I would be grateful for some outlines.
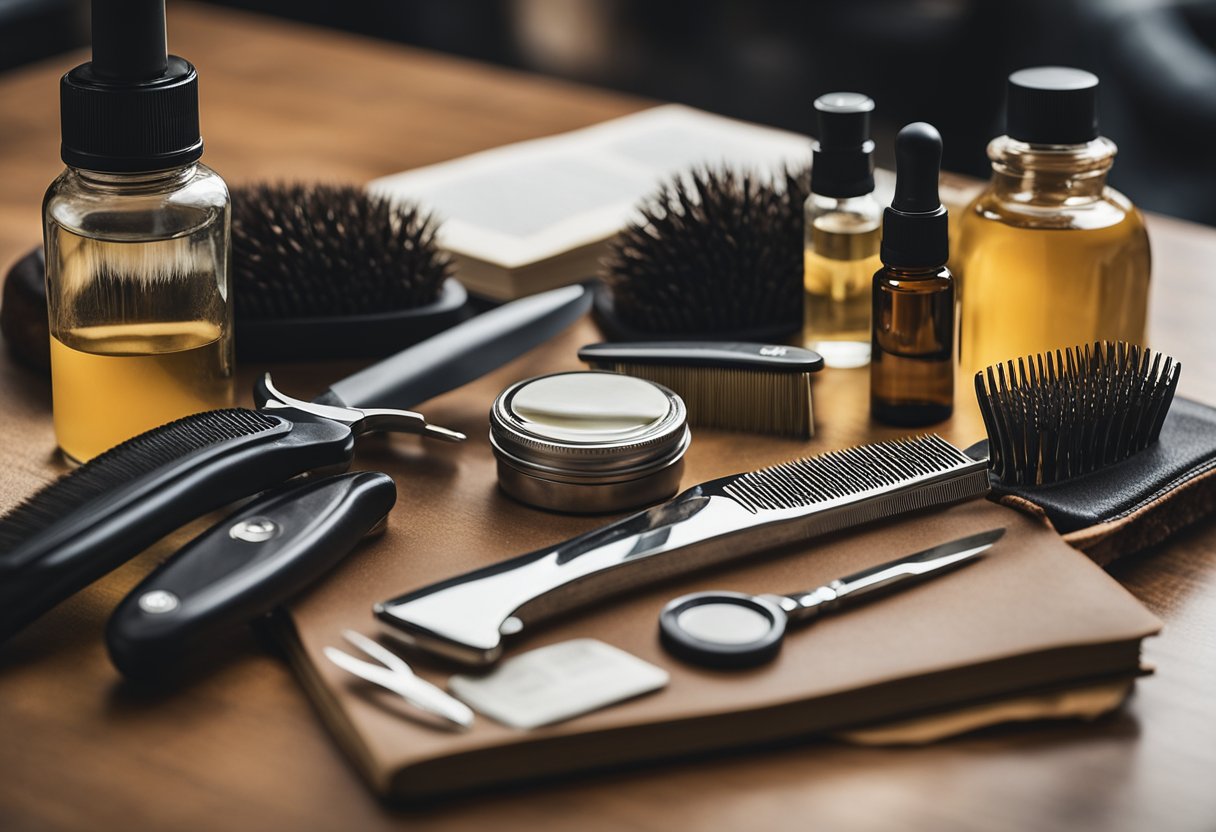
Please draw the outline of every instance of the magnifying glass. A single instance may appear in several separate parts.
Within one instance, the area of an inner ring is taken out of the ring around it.
[[[669,601],[659,617],[661,643],[671,654],[691,663],[718,668],[739,668],[757,666],[773,659],[780,649],[788,625],[812,620],[820,615],[840,610],[886,593],[898,591],[969,562],[984,554],[1005,532],[1005,528],[996,528],[950,542],[850,575],[811,590],[789,595],[754,595],[725,591],[696,592]]]

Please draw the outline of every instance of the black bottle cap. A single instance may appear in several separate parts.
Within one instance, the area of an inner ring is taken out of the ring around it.
[[[811,191],[822,196],[844,198],[864,195],[874,191],[873,162],[872,156],[874,144],[870,137],[870,114],[874,109],[874,102],[862,93],[838,92],[824,95],[815,100],[814,106],[818,116],[818,140],[814,143],[811,176]]]
[[[197,72],[187,60],[167,54],[164,0],[92,0],[93,59],[65,74],[61,81],[61,157],[68,166],[103,172],[145,172],[169,169],[197,160],[202,154],[203,145],[199,130]]]
[[[1031,144],[1068,145],[1083,144],[1099,137],[1097,102],[1099,79],[1091,72],[1069,67],[1045,66],[1022,69],[1011,74],[1007,81],[1006,133],[1010,138]]]
[[[885,209],[880,256],[885,265],[898,268],[924,269],[941,267],[949,258],[948,213],[940,201],[938,186],[943,141],[937,129],[928,123],[916,122],[902,128],[896,138],[896,190],[891,206]]]

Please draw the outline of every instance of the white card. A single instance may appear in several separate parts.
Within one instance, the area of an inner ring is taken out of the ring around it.
[[[586,638],[549,645],[506,660],[486,676],[455,675],[448,682],[449,690],[476,710],[513,728],[529,729],[566,720],[666,686],[669,679],[667,672],[624,651],[597,640]]]

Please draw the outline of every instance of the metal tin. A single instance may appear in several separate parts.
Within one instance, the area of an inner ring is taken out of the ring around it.
[[[683,470],[683,456],[691,440],[683,400],[666,387],[634,377],[609,372],[575,371],[530,378],[510,386],[495,400],[490,413],[490,440],[496,457],[500,487],[515,499],[542,508],[571,513],[613,513],[658,502],[676,494]]]

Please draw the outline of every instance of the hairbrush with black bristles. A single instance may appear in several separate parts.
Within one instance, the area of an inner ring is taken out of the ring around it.
[[[352,185],[260,183],[232,188],[232,284],[237,358],[246,361],[264,361],[378,357],[398,351],[470,317],[466,290],[452,276],[451,258],[437,244],[438,221],[414,204],[395,202]],[[30,367],[50,371],[43,253],[39,247],[13,265],[5,281],[0,328],[15,358]]]
[[[988,456],[994,494],[1007,503],[1046,516],[1058,531],[1101,563],[1162,541],[1181,528],[1216,509],[1216,410],[1196,402],[1174,398],[1182,365],[1170,357],[1124,342],[1099,342],[1003,362],[976,373],[975,387],[988,438],[968,452]]]
[[[375,605],[374,612],[386,633],[415,647],[470,665],[490,665],[502,657],[505,637],[531,631],[540,621],[583,608],[623,591],[830,533],[924,509],[982,496],[990,489],[985,465],[933,434],[838,450],[696,485],[669,501],[561,543],[455,577]]]
[[[232,191],[232,256],[236,349],[241,360],[297,360],[381,356],[414,344],[469,317],[466,290],[452,278],[452,258],[437,245],[438,221],[415,204],[396,202],[351,184],[261,184],[235,186]]]
[[[506,304],[340,380],[308,403],[276,391],[267,373],[258,384],[258,410],[238,408],[200,413],[151,430],[108,451],[42,489],[0,517],[0,641],[8,637],[60,601],[120,565],[169,532],[206,513],[306,473],[348,467],[358,437],[369,432],[400,432],[449,441],[463,441],[464,434],[428,424],[422,414],[394,408],[409,407],[485,374],[556,334],[586,312],[590,301],[584,287],[574,285]]]
[[[625,341],[692,340],[779,341],[798,330],[802,323],[803,267],[803,205],[809,193],[809,171],[787,172],[770,180],[742,171],[699,169],[669,181],[639,207],[641,217],[614,236],[601,274],[606,288],[596,296],[596,319],[608,339]]]

